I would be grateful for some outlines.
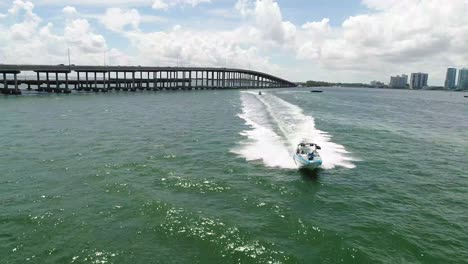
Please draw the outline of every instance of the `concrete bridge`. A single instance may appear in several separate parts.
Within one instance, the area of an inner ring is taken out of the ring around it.
[[[65,65],[14,65],[0,64],[0,91],[4,94],[22,94],[21,88],[43,92],[70,93],[74,90],[78,91],[101,92],[107,92],[113,90],[135,91],[140,90],[187,90],[210,89],[256,89],[273,88],[296,87],[295,83],[264,73],[250,70],[222,68],[186,67],[153,67],[131,66],[87,66]],[[17,75],[27,71],[33,75],[20,80]]]

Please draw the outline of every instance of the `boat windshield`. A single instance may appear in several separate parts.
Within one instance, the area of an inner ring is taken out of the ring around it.
[[[296,153],[299,154],[305,155],[311,153],[316,153],[320,148],[319,146],[313,143],[302,143],[298,145]]]

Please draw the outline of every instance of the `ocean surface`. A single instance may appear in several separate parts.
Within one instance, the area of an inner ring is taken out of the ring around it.
[[[304,89],[266,90],[262,96],[253,91],[224,91],[115,93],[105,94],[0,96],[0,263],[343,263],[465,263],[468,259],[468,100],[459,92],[324,88],[324,94],[313,94]],[[323,169],[314,173],[298,171],[292,159],[293,147],[305,138],[322,146]]]

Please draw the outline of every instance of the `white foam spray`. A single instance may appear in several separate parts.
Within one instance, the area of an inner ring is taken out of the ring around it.
[[[305,115],[300,107],[285,101],[272,94],[265,94],[260,96],[252,92],[241,92],[242,110],[243,112],[238,116],[245,121],[250,128],[240,133],[247,138],[232,151],[242,156],[248,161],[261,160],[267,167],[276,167],[288,169],[295,169],[297,167],[292,158],[296,145],[302,141],[307,141],[315,143],[322,147],[320,153],[323,158],[323,169],[332,169],[338,166],[348,168],[354,168],[353,160],[344,147],[331,141],[331,137],[328,133],[316,129],[314,117]]]

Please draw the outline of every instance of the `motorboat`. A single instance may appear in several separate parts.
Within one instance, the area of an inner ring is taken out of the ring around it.
[[[262,95],[262,93],[263,92],[259,91],[258,95]]]
[[[321,147],[314,143],[307,143],[303,142],[298,145],[295,153],[293,157],[295,162],[300,168],[309,169],[315,169],[321,166],[322,164],[322,159],[318,151],[321,150]]]
[[[323,93],[323,91],[321,90],[311,90],[312,93]]]

